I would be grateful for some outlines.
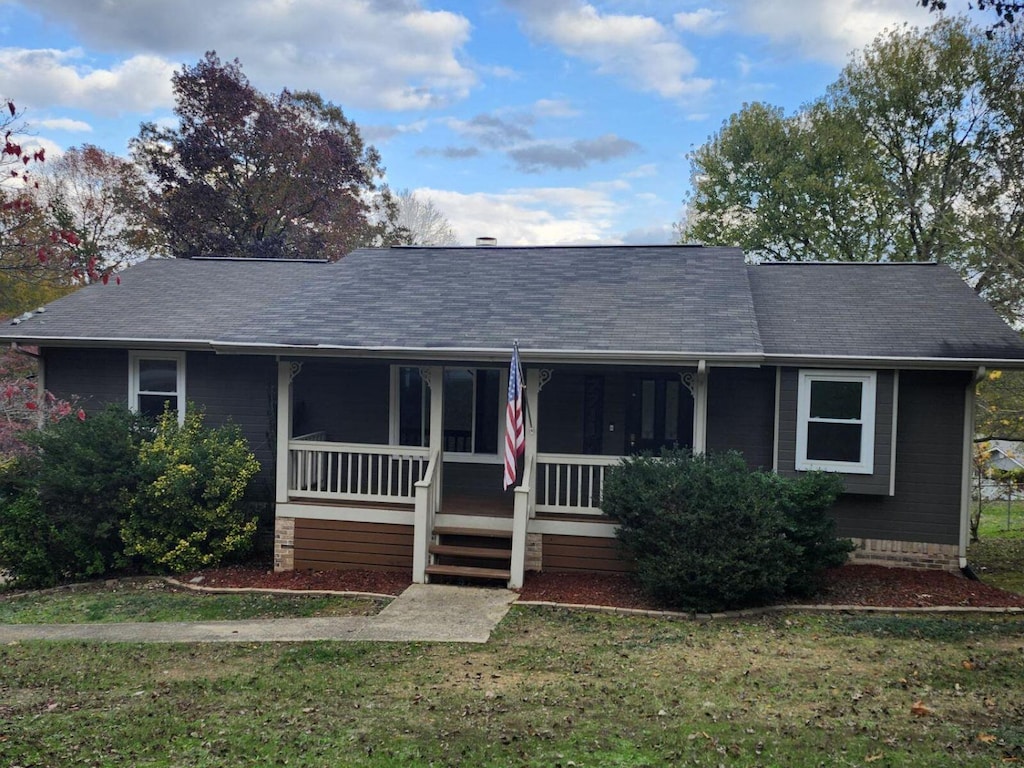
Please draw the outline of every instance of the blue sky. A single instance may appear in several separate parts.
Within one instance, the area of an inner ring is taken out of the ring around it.
[[[471,244],[477,236],[496,236],[501,244],[670,243],[689,185],[688,150],[705,142],[744,102],[766,101],[791,111],[822,94],[854,51],[886,28],[905,23],[927,25],[930,15],[907,0],[391,0],[0,0],[0,96],[15,100],[49,154],[88,142],[122,155],[141,121],[172,121],[171,72],[213,48],[222,59],[239,58],[248,77],[263,91],[311,89],[340,105],[382,155],[389,185],[431,199],[449,218],[463,243]]]

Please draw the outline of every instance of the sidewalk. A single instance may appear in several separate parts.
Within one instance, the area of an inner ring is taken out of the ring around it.
[[[485,643],[516,597],[516,593],[505,590],[454,586],[413,584],[375,616],[328,618],[252,620],[212,622],[148,622],[144,623],[0,625],[0,643],[34,640],[91,640],[103,642],[261,642],[348,641],[373,641]]]

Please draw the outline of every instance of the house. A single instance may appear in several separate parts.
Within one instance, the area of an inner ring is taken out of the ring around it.
[[[1003,475],[1003,473],[1014,473],[1019,475],[1024,468],[1024,445],[1019,441],[992,439],[979,444],[976,448],[981,449],[980,466],[976,467],[976,492],[985,500],[1016,498],[1020,497],[1021,489],[1018,483]]]
[[[619,571],[629,568],[616,547],[615,524],[600,508],[604,473],[624,455],[673,445],[700,451],[740,450],[749,465],[792,475],[817,468],[842,474],[846,491],[833,510],[841,534],[856,541],[855,560],[953,569],[966,561],[975,382],[990,368],[1024,368],[1024,342],[949,268],[934,264],[746,264],[739,249],[691,246],[593,247],[364,248],[335,263],[211,259],[151,260],[124,272],[121,286],[92,285],[0,330],[0,340],[40,347],[45,387],[61,396],[77,395],[88,408],[115,401],[147,412],[199,403],[214,422],[230,418],[244,428],[275,497],[275,568],[377,568],[409,570],[417,582],[448,573],[499,578],[518,588],[525,570]],[[516,487],[502,490],[504,415],[511,348],[517,338],[525,373],[526,443]]]

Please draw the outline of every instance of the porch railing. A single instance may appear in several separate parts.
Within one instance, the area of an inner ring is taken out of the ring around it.
[[[423,478],[429,459],[427,448],[368,444],[348,444],[312,439],[308,435],[289,440],[289,497],[299,499],[303,498],[325,500],[409,503],[414,503],[416,483]],[[324,433],[311,433],[311,436],[322,437]]]
[[[619,463],[622,457],[613,456],[539,453],[537,457],[537,463],[535,479],[536,491],[536,504],[536,512],[602,515],[601,503],[606,469]]]
[[[429,454],[429,460],[422,478],[414,484],[415,499],[414,514],[413,582],[418,583],[426,583],[426,568],[429,561],[429,548],[433,535],[434,521],[440,506],[441,469],[439,467],[441,460],[439,451],[435,450]]]
[[[532,503],[534,496],[534,485],[536,466],[536,456],[528,456],[525,461],[521,484],[514,489],[514,509],[512,531],[512,543],[510,573],[508,584],[509,589],[521,589],[524,581],[526,542],[529,520],[533,515]]]

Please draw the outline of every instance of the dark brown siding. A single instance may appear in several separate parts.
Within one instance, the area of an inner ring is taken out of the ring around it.
[[[895,492],[893,497],[843,496],[833,511],[842,535],[859,537],[945,544],[957,544],[959,537],[964,394],[970,375],[963,372],[904,372],[900,374],[897,425]]]
[[[128,406],[128,352],[123,350],[97,349],[49,348],[43,350],[46,388],[56,396],[65,399],[75,398],[87,410],[101,408],[109,404]]]
[[[551,378],[545,385],[539,396],[538,409],[538,450],[547,453],[569,453],[574,454],[582,452],[584,374],[559,369],[555,369]]]
[[[614,538],[568,536],[563,535],[544,534],[542,544],[542,570],[553,572],[572,572],[621,573],[630,572],[635,568],[632,560],[628,559],[621,550],[618,540]]]
[[[709,370],[708,385],[707,447],[712,452],[735,450],[742,453],[749,467],[771,469],[773,460],[775,405],[775,368],[713,368]]]
[[[324,430],[330,441],[387,444],[389,439],[390,370],[387,364],[357,364],[328,360],[307,360],[293,382],[293,433],[297,435]]]
[[[411,571],[413,556],[413,526],[406,525],[329,521],[299,518],[295,520],[294,543],[294,569]]]
[[[850,493],[888,495],[890,486],[890,470],[894,372],[877,370],[876,392],[874,471],[872,475],[843,474],[846,490]],[[797,402],[799,371],[793,368],[783,368],[781,377],[780,392],[779,441],[779,459],[778,470],[780,474],[795,475],[796,434],[797,430]]]

